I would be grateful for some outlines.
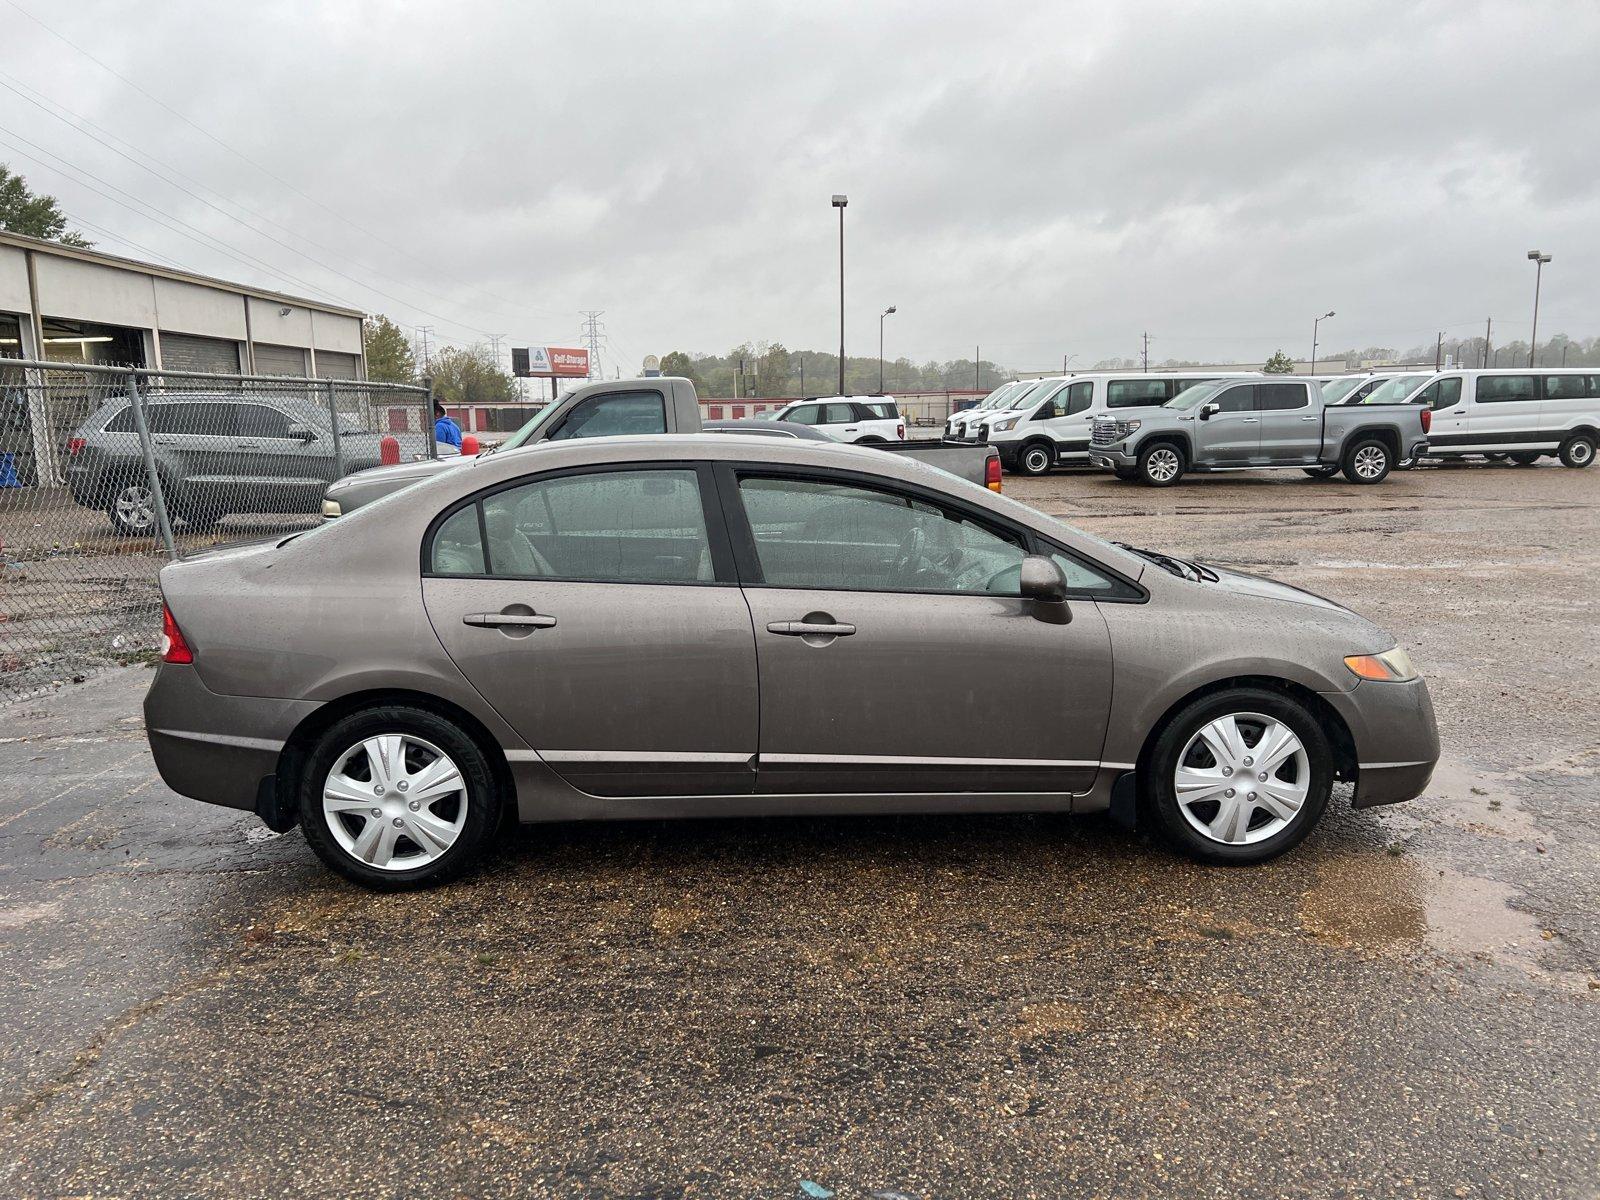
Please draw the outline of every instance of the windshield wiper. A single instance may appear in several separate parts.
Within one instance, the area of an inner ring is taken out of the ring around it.
[[[1126,543],[1118,542],[1113,543],[1121,548],[1146,559],[1180,577],[1194,581],[1215,582],[1219,578],[1215,572],[1199,564],[1157,551],[1133,546]]]

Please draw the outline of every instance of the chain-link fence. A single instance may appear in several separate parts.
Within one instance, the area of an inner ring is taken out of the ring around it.
[[[368,467],[436,455],[430,390],[423,387],[336,380],[194,374],[0,359],[0,705],[107,665],[149,660],[161,635],[157,570],[165,562],[225,541],[267,537],[309,527],[319,521],[323,491],[332,480]]]

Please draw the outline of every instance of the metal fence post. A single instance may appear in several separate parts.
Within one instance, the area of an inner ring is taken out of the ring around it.
[[[137,384],[136,375],[129,373],[126,388],[129,397],[152,495],[153,504],[163,542],[170,559],[176,560],[177,555],[170,521],[141,396]]]
[[[343,478],[346,473],[342,444],[339,415],[334,381],[328,380],[325,385],[331,427],[337,478]]]
[[[425,433],[428,459],[438,459],[438,450],[435,433],[435,401],[433,381],[431,375],[423,380],[427,390],[426,401],[426,410],[423,416],[423,422]]]

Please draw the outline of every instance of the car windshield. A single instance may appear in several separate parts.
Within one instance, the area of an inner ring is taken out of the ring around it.
[[[1322,394],[1325,404],[1335,404],[1339,403],[1362,383],[1366,377],[1360,376],[1351,376],[1332,380],[1322,385]]]
[[[1164,407],[1180,410],[1187,410],[1197,406],[1213,395],[1223,386],[1222,382],[1205,382],[1186,388],[1166,403]]]
[[[1374,389],[1361,400],[1363,404],[1397,403],[1404,400],[1406,396],[1430,376],[1423,374],[1397,376],[1388,380]]]

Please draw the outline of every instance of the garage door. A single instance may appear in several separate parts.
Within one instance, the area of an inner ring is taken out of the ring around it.
[[[358,378],[358,358],[353,354],[318,350],[316,354],[316,366],[317,376],[323,378],[352,380]]]
[[[262,375],[280,375],[302,377],[307,375],[306,352],[301,348],[257,343],[254,348],[255,373]]]
[[[235,341],[161,332],[159,338],[162,364],[165,368],[177,371],[235,374],[240,374],[239,346]]]

